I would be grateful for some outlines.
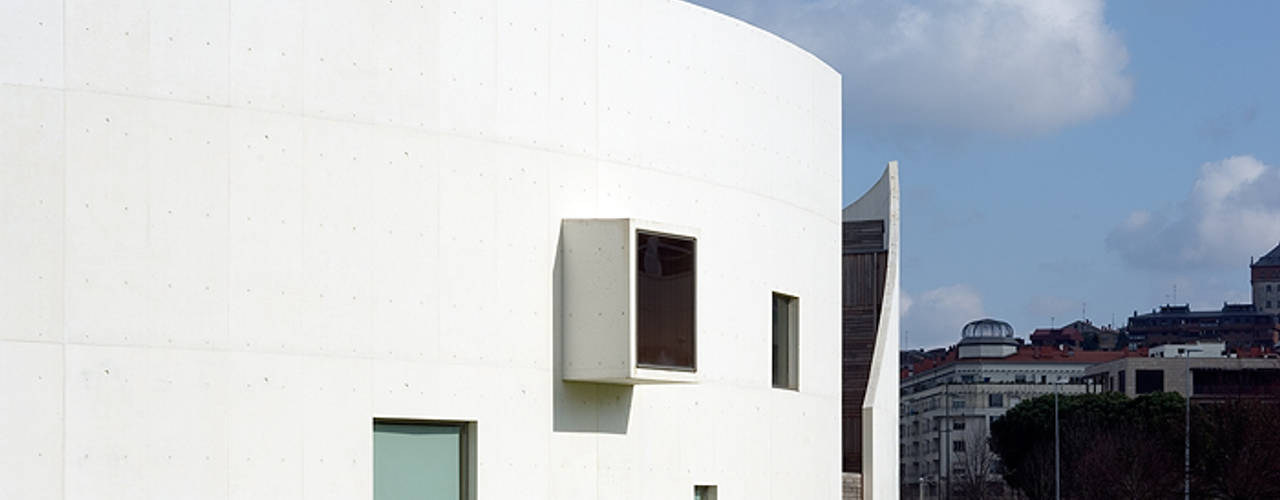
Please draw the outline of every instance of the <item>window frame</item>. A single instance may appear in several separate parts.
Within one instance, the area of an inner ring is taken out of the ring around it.
[[[370,428],[370,448],[375,456],[376,452],[373,447],[373,437],[379,425],[421,426],[454,427],[459,428],[459,500],[474,500],[477,482],[476,441],[477,421],[373,417]],[[371,480],[376,480],[371,473]],[[370,494],[372,499],[373,490]]]
[[[697,348],[698,324],[698,237],[642,227],[635,227],[632,235],[635,247],[632,258],[636,259],[632,270],[634,283],[633,308],[635,312],[633,348],[635,355],[635,367],[639,369],[678,372],[696,373],[698,353]],[[689,339],[689,365],[667,364],[641,360],[641,344],[644,333],[641,328],[641,305],[642,297],[641,290],[642,258],[637,254],[641,251],[640,242],[643,236],[656,237],[687,242],[690,246],[692,262],[690,272],[690,278],[692,290],[689,304],[691,311]]]
[[[771,384],[773,388],[796,391],[799,389],[799,298],[795,295],[774,291],[771,295],[771,311],[773,318],[770,324],[771,336]],[[779,336],[777,314],[780,301],[784,302],[787,313],[785,331],[780,333],[785,337],[786,351],[784,379],[779,383],[779,363],[778,354],[772,347],[777,345]]]

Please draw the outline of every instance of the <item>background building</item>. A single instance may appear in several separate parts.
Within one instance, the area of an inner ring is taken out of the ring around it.
[[[1191,399],[1202,400],[1237,398],[1280,398],[1280,359],[1270,350],[1256,349],[1233,353],[1221,341],[1189,344],[1169,344],[1152,348],[1143,355],[1124,357],[1089,367],[1084,374],[1087,381],[1105,391],[1122,392],[1130,397],[1153,392],[1175,392],[1187,397],[1187,375],[1191,377]]]
[[[1029,337],[1029,343],[1034,346],[1053,347],[1069,347],[1087,350],[1115,350],[1120,333],[1108,326],[1095,326],[1088,319],[1074,321],[1060,328],[1037,328]],[[1118,346],[1123,349],[1128,346]]]
[[[1280,338],[1280,325],[1277,315],[1261,311],[1253,304],[1224,304],[1222,309],[1214,311],[1192,311],[1188,305],[1165,305],[1150,313],[1136,314],[1129,318],[1126,332],[1129,343],[1136,347],[1155,346],[1163,344],[1202,341],[1221,341],[1226,343],[1228,349],[1235,350],[1257,347],[1272,348]]]
[[[840,495],[841,77],[818,59],[771,34],[699,7],[664,0],[553,2],[100,2],[23,2],[0,17],[0,268],[0,498],[362,499],[427,487],[482,499],[836,498]],[[666,304],[647,301],[647,287],[680,289],[682,299]],[[397,453],[434,465],[424,474]],[[774,338],[795,349],[780,357]]]
[[[1013,336],[1013,327],[1002,321],[985,319],[972,322],[964,327],[961,340],[941,362],[928,361],[903,372],[901,391],[900,443],[902,490],[903,498],[944,498],[949,489],[955,493],[980,481],[995,498],[1014,498],[1014,493],[1006,488],[999,474],[999,465],[987,445],[991,422],[1023,400],[1060,390],[1064,394],[1084,393],[1096,389],[1083,377],[1088,366],[1122,357],[1125,353],[1023,346]]]
[[[1260,311],[1272,314],[1280,314],[1280,244],[1268,253],[1250,264],[1252,296],[1253,303]]]

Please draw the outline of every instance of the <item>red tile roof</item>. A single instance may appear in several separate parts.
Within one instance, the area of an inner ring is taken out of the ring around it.
[[[1147,357],[1147,348],[1142,348],[1135,351],[1086,351],[1074,349],[1059,349],[1048,346],[1022,346],[1012,355],[1000,358],[965,358],[963,362],[1002,363],[1079,363],[1098,364],[1126,357]],[[902,370],[901,374],[902,378],[928,371],[941,366],[961,361],[957,356],[957,350],[953,348],[948,350],[946,357],[942,360],[928,359],[916,363]]]

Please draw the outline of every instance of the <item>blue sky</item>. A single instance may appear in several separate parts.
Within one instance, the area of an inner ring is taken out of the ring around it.
[[[695,0],[773,32],[817,54],[844,75],[844,201],[852,201],[874,182],[886,160],[899,160],[902,169],[904,329],[906,347],[953,344],[964,321],[991,316],[1011,322],[1019,334],[1086,316],[1096,323],[1123,323],[1128,316],[1174,300],[1204,309],[1249,300],[1248,262],[1280,243],[1280,29],[1280,2],[1151,2],[956,0]]]

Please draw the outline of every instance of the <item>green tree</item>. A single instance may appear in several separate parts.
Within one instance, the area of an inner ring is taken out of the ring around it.
[[[1192,462],[1196,497],[1228,499],[1280,499],[1280,435],[1273,430],[1280,419],[1280,404],[1273,401],[1239,399],[1219,403],[1198,405],[1193,413],[1192,432]]]
[[[1167,498],[1179,489],[1181,451],[1183,399],[1175,393],[1157,393],[1130,399],[1119,393],[1060,395],[1059,404],[1061,471],[1063,498],[1091,499],[1096,498]],[[1054,396],[1050,394],[1023,401],[993,423],[991,429],[992,450],[1000,457],[1006,482],[1033,499],[1052,498],[1054,478]]]

